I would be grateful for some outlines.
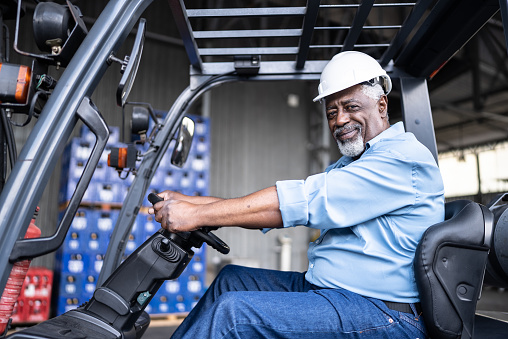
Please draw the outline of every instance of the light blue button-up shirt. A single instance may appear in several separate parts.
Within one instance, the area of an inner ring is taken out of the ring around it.
[[[278,181],[276,185],[284,227],[302,225],[323,230],[319,238],[310,244],[308,251],[309,266],[305,277],[310,283],[327,288],[344,288],[362,295],[390,301],[408,303],[419,301],[412,263],[416,247],[425,229],[444,220],[444,188],[440,172],[430,151],[418,141],[412,133],[406,133],[401,121],[369,141],[364,152],[358,160],[344,156],[322,173],[310,176],[305,180]]]

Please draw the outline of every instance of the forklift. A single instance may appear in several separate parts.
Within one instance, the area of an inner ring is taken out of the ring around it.
[[[112,64],[121,64],[122,75],[116,94],[118,106],[125,107],[134,82],[143,49],[146,21],[141,16],[152,0],[110,0],[89,32],[82,19],[79,8],[67,0],[65,5],[39,1],[34,12],[34,33],[37,45],[44,53],[28,53],[18,49],[19,19],[24,13],[23,1],[0,1],[3,18],[16,17],[15,51],[34,60],[31,67],[2,63],[0,78],[1,109],[24,113],[37,121],[18,157],[14,155],[11,132],[5,128],[12,168],[0,195],[0,286],[4,287],[15,263],[53,252],[61,247],[109,137],[108,126],[91,97],[105,72]],[[8,338],[141,338],[150,321],[145,308],[165,280],[177,278],[192,259],[193,249],[206,243],[224,255],[230,248],[208,228],[186,233],[172,234],[162,229],[156,232],[122,263],[125,243],[154,174],[171,141],[177,140],[171,163],[181,166],[185,161],[192,137],[192,122],[185,118],[190,106],[209,90],[224,83],[244,81],[318,80],[326,61],[308,59],[312,39],[317,30],[315,24],[322,10],[347,5],[327,5],[315,0],[308,0],[305,6],[187,9],[183,0],[167,0],[190,61],[190,84],[175,101],[164,119],[160,119],[148,109],[146,114],[157,126],[146,141],[148,147],[139,164],[132,158],[132,148],[112,150],[109,161],[120,171],[136,174],[124,201],[109,244],[97,286],[92,298],[83,305],[62,315],[8,336]],[[415,269],[426,325],[432,338],[505,338],[508,333],[508,323],[474,314],[483,284],[501,287],[508,287],[508,264],[505,244],[508,239],[508,194],[503,194],[485,206],[466,200],[447,203],[445,222],[429,227],[418,248],[415,260]],[[343,43],[330,49],[351,50],[365,47],[357,42],[369,13],[376,6],[413,6],[394,38],[385,48],[378,61],[400,88],[402,114],[406,130],[413,133],[438,158],[427,83],[490,18],[500,11],[505,29],[508,25],[508,7],[506,1],[442,0],[438,1],[422,0],[415,3],[380,3],[364,0],[354,6],[356,14]],[[85,124],[97,138],[83,172],[55,233],[48,237],[24,239],[27,228],[50,176],[74,128],[79,121]],[[199,32],[194,30],[189,19],[195,17],[287,16],[302,18],[301,29]],[[223,46],[199,49],[197,40],[203,37],[249,39],[253,37],[284,36],[298,36],[298,47],[229,48]],[[131,52],[122,60],[116,56],[122,44],[137,24],[136,36]],[[66,68],[58,80],[47,76],[49,67]],[[230,61],[205,62],[202,56],[219,55]],[[260,58],[265,54],[290,57],[285,60]],[[149,195],[149,201],[156,204],[158,196]]]

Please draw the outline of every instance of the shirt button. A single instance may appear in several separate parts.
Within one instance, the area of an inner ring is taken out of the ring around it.
[[[394,321],[391,317],[389,320],[389,323],[393,323]]]
[[[321,240],[319,239],[318,238],[315,242],[316,244],[320,244]]]
[[[315,265],[311,263],[310,266],[310,268],[313,268],[314,266]]]

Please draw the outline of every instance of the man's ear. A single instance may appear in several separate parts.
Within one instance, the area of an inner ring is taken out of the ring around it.
[[[384,95],[379,99],[378,104],[379,112],[382,118],[386,118],[387,117],[388,99],[386,95]]]

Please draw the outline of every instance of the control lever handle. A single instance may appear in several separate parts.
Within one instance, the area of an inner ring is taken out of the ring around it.
[[[206,243],[218,251],[223,254],[228,254],[230,250],[229,246],[223,241],[214,234],[210,232],[211,228],[207,227],[202,227],[204,228],[194,231],[190,232],[191,235]],[[164,199],[154,193],[150,193],[148,196],[148,201],[154,205]],[[164,247],[164,243],[161,243],[161,249],[163,245]]]
[[[164,237],[161,241],[160,245],[160,249],[164,252],[166,252],[168,251],[170,247],[170,243],[169,239],[165,238]]]
[[[148,201],[154,205],[159,202],[164,200],[163,198],[159,196],[154,193],[150,193],[148,196]]]

